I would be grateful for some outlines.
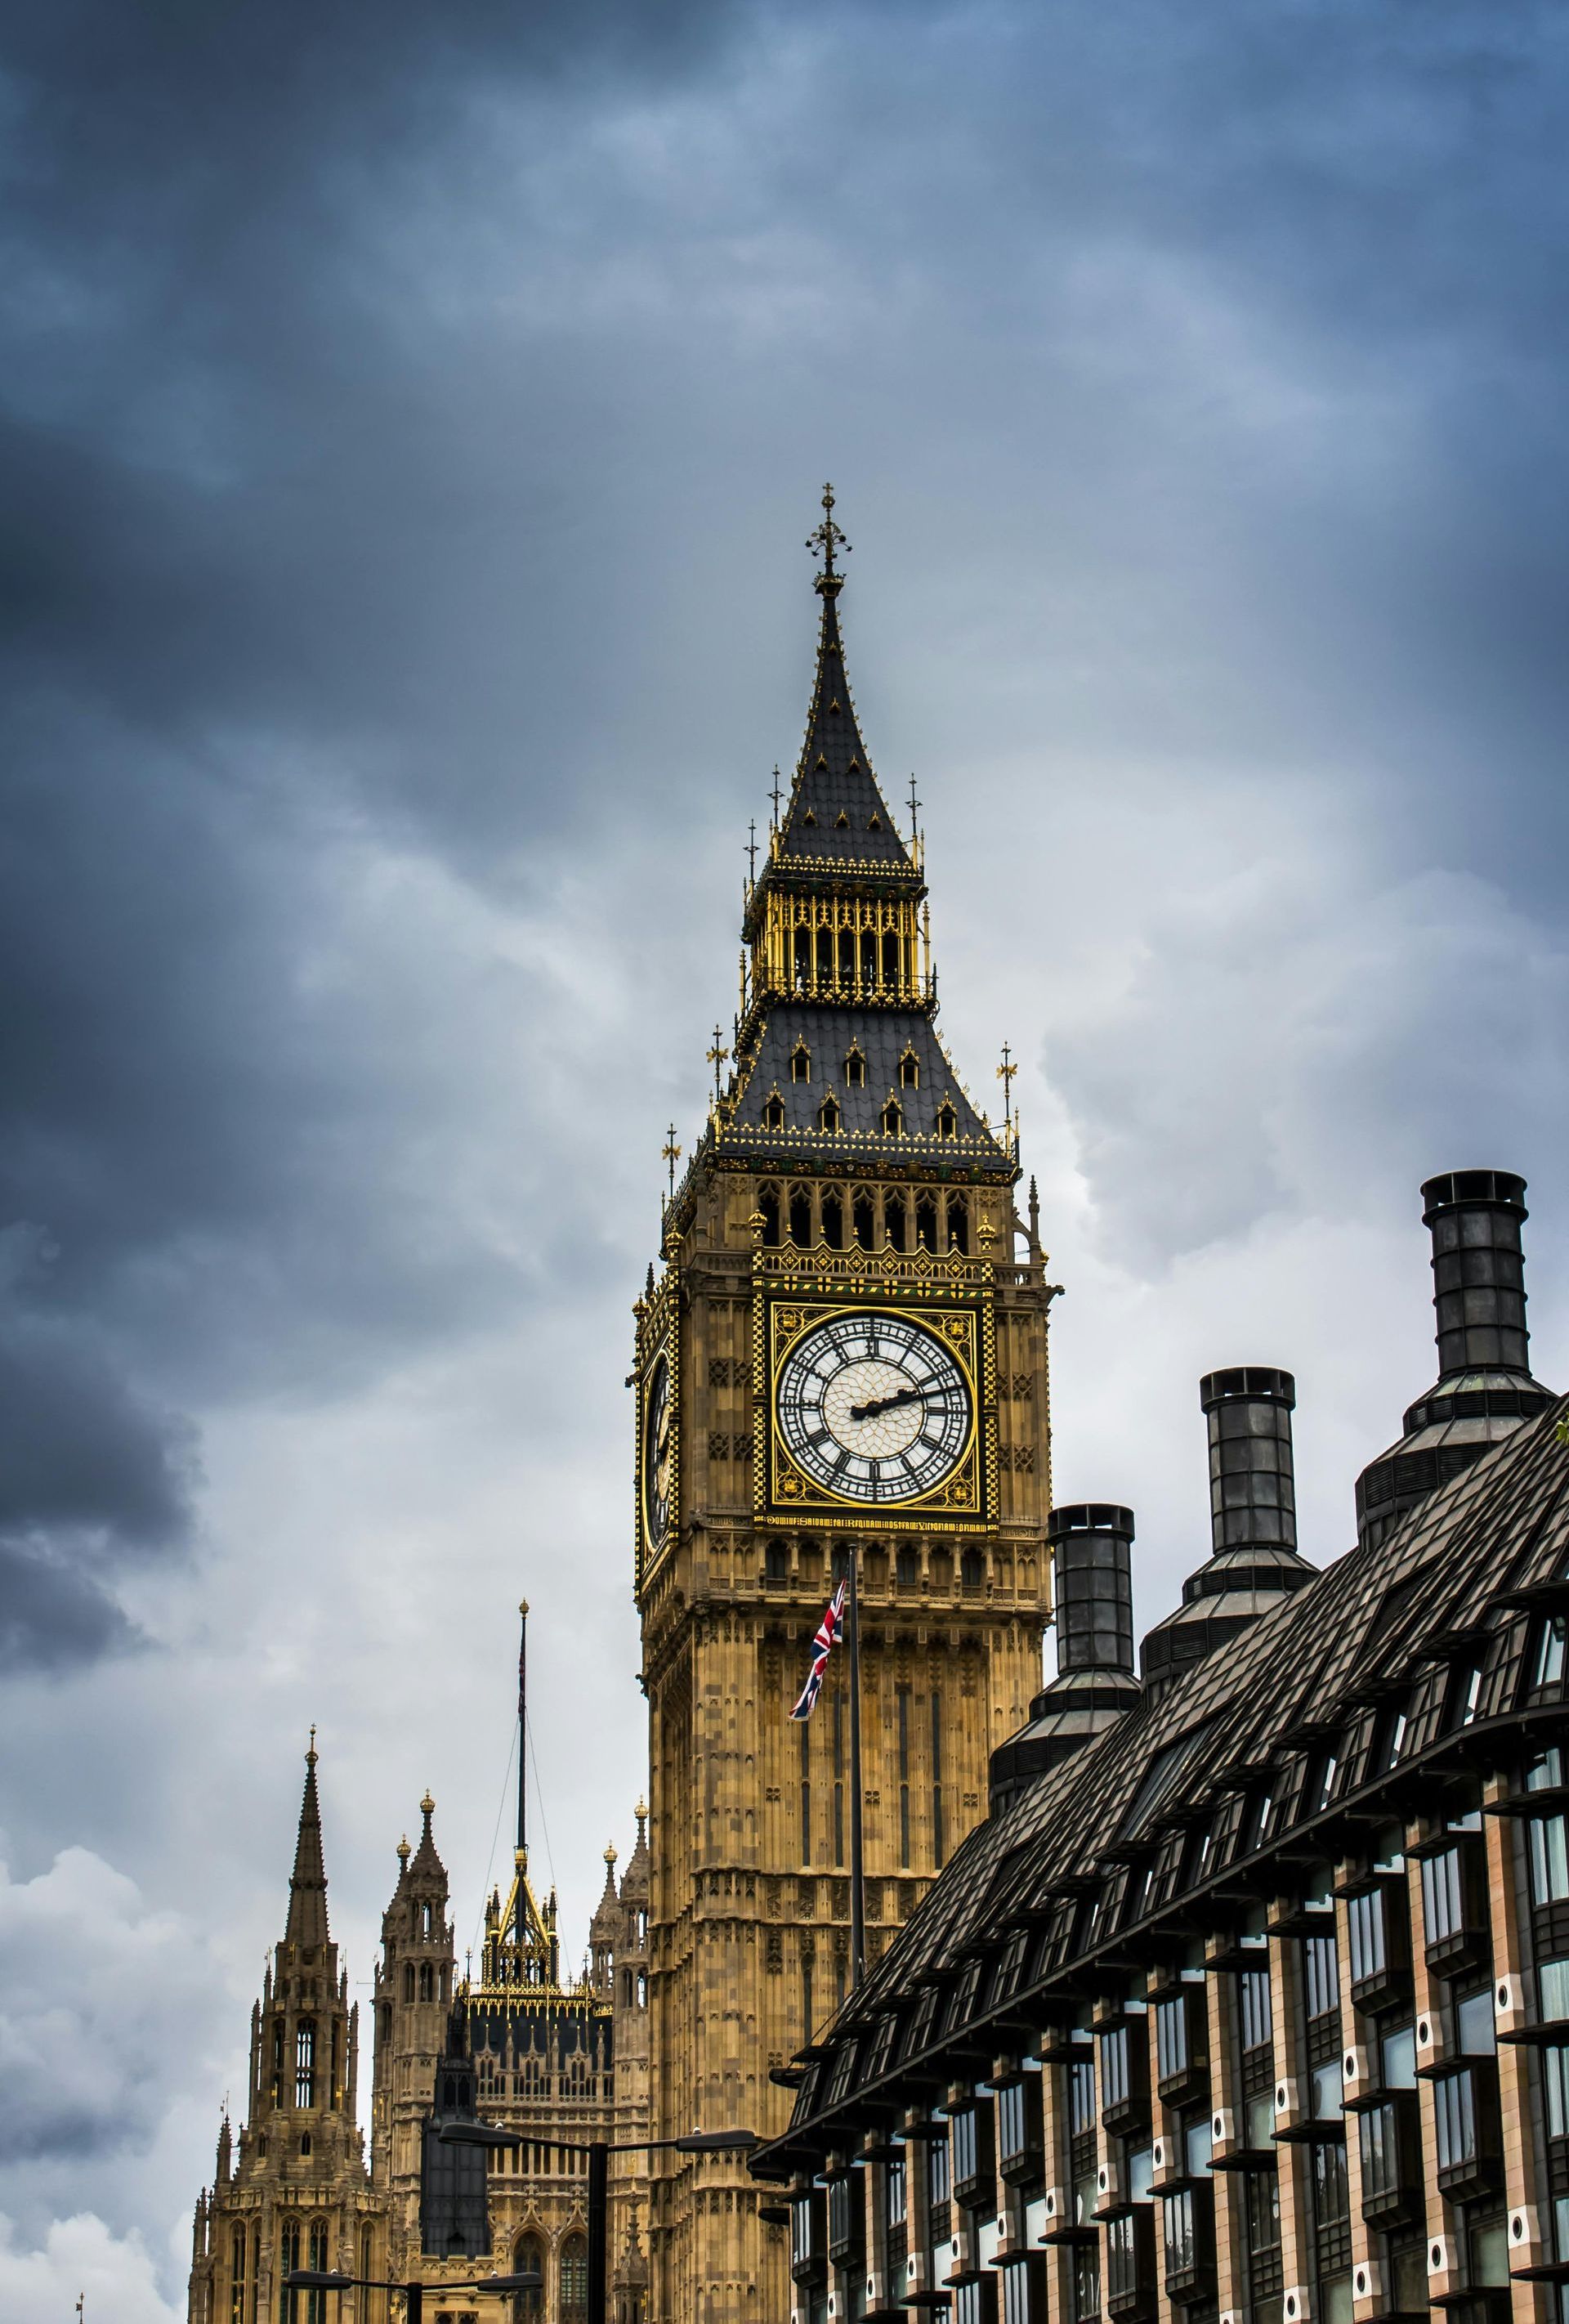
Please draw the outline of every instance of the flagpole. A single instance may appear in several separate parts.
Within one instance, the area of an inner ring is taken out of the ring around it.
[[[863,1981],[866,1965],[862,1808],[863,1794],[860,1721],[860,1677],[858,1600],[858,1545],[852,1539],[848,1548],[848,1618],[849,1680],[850,1702],[851,1848],[850,1908],[851,1988],[853,1992]]]
[[[527,1748],[526,1660],[528,1603],[526,1600],[519,1602],[520,1630],[518,1707],[518,1747],[516,1838],[516,1851],[520,1854],[527,1850]]]

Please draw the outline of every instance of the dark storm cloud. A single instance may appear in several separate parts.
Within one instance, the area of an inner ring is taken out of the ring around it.
[[[534,966],[422,993],[393,980],[399,904],[383,905],[372,953],[353,886],[362,856],[418,858],[509,910],[542,906],[612,819],[656,873],[729,819],[798,719],[803,669],[737,601],[760,537],[799,553],[798,486],[844,454],[913,636],[994,626],[1012,658],[1066,672],[1061,745],[1119,749],[1280,753],[1341,761],[1354,731],[1389,829],[1529,889],[1546,884],[1562,810],[1564,464],[1547,455],[1564,333],[1562,23],[1552,11],[1362,6],[748,9],[715,5],[206,6],[14,8],[5,38],[5,199],[0,224],[4,834],[0,844],[0,1226],[29,1221],[59,1247],[47,1272],[12,1283],[9,1348],[31,1351],[100,1501],[87,1517],[20,1465],[7,1502],[41,1638],[114,1635],[113,1574],[188,1538],[183,1439],[163,1414],[249,1387],[299,1397],[508,1313],[536,1186],[558,1189],[536,1287],[591,1218],[594,1190],[559,1165],[581,1089],[537,1073],[501,1228],[464,1187],[463,1042],[488,1004],[530,1060],[579,1000]],[[1109,1155],[1143,1066],[1108,1043],[1086,1067],[1063,1039],[1063,1084]],[[980,705],[938,663],[956,770]],[[1269,1199],[1258,1171],[1213,1186],[1205,1219]],[[856,665],[907,650],[869,604]],[[1155,1207],[1151,1234],[1168,1251],[1194,1231]],[[1139,1154],[1104,1182],[1142,1201]]]

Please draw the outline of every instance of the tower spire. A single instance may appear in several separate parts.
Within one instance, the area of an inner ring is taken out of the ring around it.
[[[328,1944],[326,1888],[317,1777],[317,1754],[315,1747],[316,1729],[313,1723],[306,1759],[307,1770],[298,1827],[284,1942],[300,1947],[319,1948]]]
[[[872,771],[849,693],[837,606],[846,576],[836,565],[836,555],[849,553],[849,545],[832,514],[836,503],[831,485],[825,485],[822,497],[823,518],[805,544],[822,565],[813,582],[822,605],[815,682],[803,746],[779,832],[779,849],[787,859],[817,859],[843,867],[912,870],[911,858]]]

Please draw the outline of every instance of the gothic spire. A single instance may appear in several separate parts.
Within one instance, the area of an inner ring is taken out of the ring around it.
[[[306,1755],[307,1768],[284,1943],[307,1948],[325,1948],[328,1941],[326,1888],[316,1768],[317,1761],[313,1724],[310,1745]]]
[[[836,502],[830,485],[825,485],[821,501],[825,517],[806,543],[823,561],[814,585],[822,604],[815,678],[804,742],[779,834],[779,853],[789,861],[913,869],[908,851],[880,790],[859,732],[847,677],[837,603],[846,577],[836,567],[835,551],[849,549],[831,514]]]

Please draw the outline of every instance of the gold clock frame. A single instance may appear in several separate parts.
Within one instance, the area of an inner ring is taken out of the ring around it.
[[[636,1377],[635,1452],[635,1518],[638,1585],[668,1552],[679,1531],[681,1517],[681,1370],[677,1306],[663,1285],[646,1319]],[[665,1526],[657,1540],[652,1536],[648,1520],[647,1443],[649,1390],[663,1356],[668,1369],[670,1424],[670,1473]]]
[[[995,1321],[990,1299],[883,1299],[865,1285],[846,1297],[758,1293],[754,1317],[754,1380],[764,1384],[754,1398],[754,1441],[766,1454],[754,1462],[754,1513],[760,1521],[870,1530],[916,1525],[923,1531],[982,1533],[994,1529],[997,1505]],[[907,1499],[872,1502],[832,1493],[798,1466],[784,1442],[779,1424],[777,1391],[781,1370],[792,1349],[823,1321],[877,1308],[922,1327],[947,1348],[965,1372],[972,1400],[972,1424],[965,1452],[940,1485]]]

